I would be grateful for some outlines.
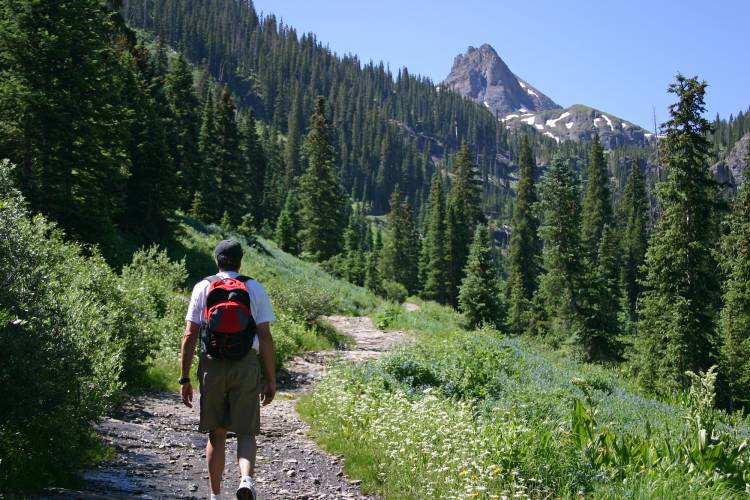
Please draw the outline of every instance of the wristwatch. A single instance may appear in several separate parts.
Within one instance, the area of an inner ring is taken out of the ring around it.
[[[190,377],[181,377],[178,382],[181,385],[183,385],[187,383],[190,383]]]

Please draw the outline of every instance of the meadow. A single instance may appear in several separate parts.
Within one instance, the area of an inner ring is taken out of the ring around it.
[[[459,314],[436,304],[420,302],[421,308],[413,313],[392,305],[381,306],[372,317],[382,327],[411,331],[417,342],[363,366],[339,366],[297,408],[313,426],[313,435],[328,451],[344,455],[348,473],[363,480],[365,489],[388,498],[476,498],[529,497],[534,498],[591,496],[599,498],[726,498],[746,495],[750,478],[746,441],[750,433],[747,421],[713,410],[713,373],[695,378],[693,388],[668,405],[640,392],[623,374],[603,366],[582,364],[555,353],[532,339],[510,338],[493,329],[465,331]]]

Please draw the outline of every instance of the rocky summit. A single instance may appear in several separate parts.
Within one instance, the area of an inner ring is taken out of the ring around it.
[[[731,193],[735,193],[737,188],[742,182],[745,168],[747,164],[748,143],[750,143],[750,133],[746,133],[741,139],[736,142],[723,159],[715,164],[712,169],[713,170],[715,179]]]
[[[500,116],[513,112],[527,112],[554,109],[562,107],[525,81],[515,75],[497,53],[493,47],[487,43],[478,48],[469,47],[465,54],[459,55],[455,58],[451,72],[441,85],[485,105],[490,111]]]

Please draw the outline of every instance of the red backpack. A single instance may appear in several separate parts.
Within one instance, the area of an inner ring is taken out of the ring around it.
[[[250,299],[245,282],[252,278],[241,276],[235,278],[222,278],[214,275],[205,278],[209,283],[206,298],[201,329],[201,339],[203,351],[213,357],[235,360],[242,358],[251,350],[256,333],[256,325],[250,307]]]

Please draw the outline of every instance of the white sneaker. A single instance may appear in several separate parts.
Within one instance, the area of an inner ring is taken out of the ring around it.
[[[250,476],[243,476],[241,480],[238,488],[236,494],[238,500],[257,500],[257,496],[255,488],[255,484]]]

